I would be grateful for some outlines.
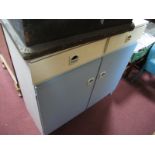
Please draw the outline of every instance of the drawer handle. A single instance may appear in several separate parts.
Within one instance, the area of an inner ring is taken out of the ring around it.
[[[90,86],[94,83],[95,79],[93,76],[92,78],[88,79],[88,83],[87,81],[88,86]]]
[[[132,37],[130,34],[129,37],[128,35],[125,41],[126,42],[130,41]]]
[[[106,71],[104,71],[99,74],[99,79],[103,79],[106,75],[107,74]]]
[[[75,55],[71,57],[70,56],[69,63],[69,64],[73,64],[77,62],[79,60],[79,56]]]

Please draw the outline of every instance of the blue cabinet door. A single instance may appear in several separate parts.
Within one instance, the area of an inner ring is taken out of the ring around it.
[[[133,44],[129,46],[118,50],[104,57],[103,57],[99,72],[94,89],[89,103],[88,107],[90,107],[100,100],[104,97],[113,92],[116,87],[118,84],[127,65],[131,57],[136,44]]]
[[[99,66],[101,62],[101,59],[98,59],[94,61],[80,67],[62,75],[54,78],[41,84],[36,87],[38,104],[40,110],[40,114],[42,122],[43,129],[45,134],[48,134],[64,124],[65,123],[70,120],[77,115],[85,110],[88,104],[95,80],[96,77],[98,72]]]

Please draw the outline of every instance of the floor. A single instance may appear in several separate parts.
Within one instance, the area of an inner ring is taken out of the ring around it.
[[[150,74],[145,73],[142,78],[135,83],[130,83],[122,79],[112,96],[107,97],[88,110],[69,122],[65,125],[51,134],[61,134],[59,135],[68,134],[98,134],[96,135],[103,134],[152,134],[155,130],[155,77],[148,76]],[[25,107],[22,98],[18,97],[12,81],[7,71],[3,69],[0,64],[0,134],[40,134],[40,133],[34,124]]]

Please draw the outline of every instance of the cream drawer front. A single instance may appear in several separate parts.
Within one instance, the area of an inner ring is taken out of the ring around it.
[[[130,44],[133,42],[134,42],[139,39],[145,30],[146,26],[147,25],[144,25],[140,27],[137,27],[132,31],[117,35],[116,35],[112,37],[110,37],[108,44],[105,51],[105,54],[108,54],[117,50]]]
[[[63,52],[59,54],[34,62],[28,63],[29,66],[31,71],[33,83],[36,84],[38,84],[47,80],[53,77],[61,74],[87,63],[98,58],[102,57],[104,53],[104,50],[106,42],[107,39],[103,39],[105,40],[102,40],[88,44],[72,49],[66,50]]]
[[[126,38],[128,33],[124,33],[122,34],[116,35],[112,37],[109,38],[109,43],[108,41],[107,47],[105,51],[105,54],[108,54],[120,48],[124,45],[125,41]]]

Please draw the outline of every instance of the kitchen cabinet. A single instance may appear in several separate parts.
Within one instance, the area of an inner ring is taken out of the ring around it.
[[[124,71],[126,66],[128,63],[133,52],[132,52],[136,45],[136,43],[118,50],[103,57],[102,61],[97,78],[93,92],[91,96],[90,102],[88,106],[89,107],[90,107],[109,94],[110,94],[114,91],[120,80]]]
[[[127,64],[132,54],[133,49],[136,45],[136,40],[141,36],[143,31],[145,28],[145,24],[136,26],[136,27],[133,31],[124,33],[100,40],[94,42],[90,42],[86,44],[82,44],[78,46],[59,51],[57,53],[35,58],[30,60],[24,60],[19,50],[15,45],[8,33],[4,27],[4,31],[10,53],[23,96],[25,103],[26,107],[40,131],[44,134],[48,134],[64,124],[90,107],[98,101],[103,98],[107,95],[113,92],[119,82]]]
[[[84,65],[78,68],[64,74],[51,79],[36,86],[36,91],[38,103],[42,120],[44,133],[48,134],[56,129],[82,112],[85,111],[94,85],[95,80],[101,60],[101,58],[94,61]]]
[[[64,74],[51,79],[36,86],[37,97],[41,116],[43,124],[44,129],[44,133],[50,133],[50,131],[53,131],[79,114],[84,111],[85,111],[86,107],[90,107],[109,94],[112,93],[118,84],[124,71],[127,64],[132,54],[132,52],[136,45],[136,43],[118,50],[111,53],[105,56],[101,60],[101,58],[91,62],[71,71]]]

